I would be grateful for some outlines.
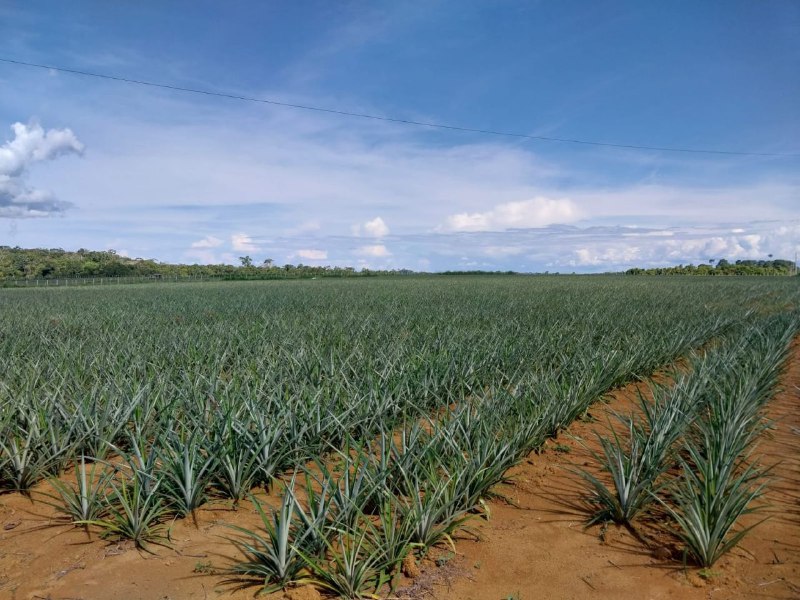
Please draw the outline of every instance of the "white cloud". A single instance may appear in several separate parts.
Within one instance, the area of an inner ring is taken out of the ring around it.
[[[382,218],[379,216],[362,224],[356,224],[351,227],[351,230],[355,236],[362,236],[380,238],[387,236],[390,232],[389,228]]]
[[[224,243],[222,239],[212,236],[207,236],[200,240],[196,241],[191,244],[191,248],[198,249],[202,249],[215,248],[220,246]]]
[[[6,142],[0,149],[0,218],[19,218],[47,216],[62,212],[71,206],[70,203],[58,200],[49,192],[28,187],[24,180],[27,170],[31,164],[54,159],[62,155],[71,153],[82,154],[84,146],[69,129],[51,129],[46,131],[37,123],[26,125],[18,122],[10,126],[14,133],[14,139]]]
[[[251,236],[245,233],[236,233],[231,236],[231,245],[233,250],[243,252],[257,252],[260,248],[254,241]]]
[[[571,235],[573,248],[567,240],[556,242],[556,247],[561,248],[566,260],[555,260],[553,264],[576,267],[595,267],[612,270],[618,270],[635,266],[648,267],[707,263],[712,260],[726,259],[730,261],[752,259],[767,259],[770,254],[778,258],[792,259],[797,246],[796,237],[800,230],[800,224],[796,223],[780,225],[768,222],[758,223],[749,224],[748,230],[758,230],[760,233],[740,234],[730,234],[730,225],[710,225],[676,229],[668,240],[657,236],[643,236],[638,238],[635,245],[621,237],[611,228],[607,230],[579,230]],[[734,231],[745,231],[740,227],[735,227]]]
[[[5,143],[0,149],[0,174],[11,177],[15,177],[21,175],[31,163],[54,159],[61,155],[71,153],[82,153],[85,148],[70,129],[57,130],[53,129],[46,131],[37,122],[26,125],[18,122],[13,124],[11,128],[15,135],[14,139]]]
[[[576,204],[569,199],[552,199],[540,196],[529,200],[509,202],[497,205],[489,211],[470,213],[460,213],[448,216],[443,230],[448,231],[500,231],[510,229],[536,228],[554,224],[560,224],[573,222],[581,218],[582,214]]]
[[[762,246],[763,236],[756,234],[742,235],[701,237],[696,239],[678,240],[664,245],[663,249],[667,257],[680,260],[688,258],[689,262],[705,262],[712,259],[716,260],[721,258],[732,259],[748,259],[765,258],[769,252]]]
[[[370,245],[362,246],[357,249],[357,253],[361,255],[373,257],[386,257],[391,256],[391,253],[384,244],[378,244],[376,245]]]
[[[633,246],[628,246],[619,248],[612,247],[602,248],[580,248],[575,251],[575,260],[571,262],[572,265],[583,266],[591,266],[614,265],[627,264],[635,262],[640,257],[640,248]]]
[[[326,250],[312,249],[301,249],[296,252],[298,257],[310,260],[325,260],[328,258],[328,254]]]

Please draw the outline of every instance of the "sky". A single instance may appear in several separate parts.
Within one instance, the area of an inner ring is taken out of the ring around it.
[[[140,2],[0,0],[0,58],[246,97],[467,128],[615,144],[726,151],[757,155],[675,152],[567,143],[431,128],[170,90],[0,62],[0,246],[112,249],[126,256],[187,263],[238,263],[241,256],[284,263],[434,271],[475,269],[582,273],[738,259],[794,258],[800,243],[800,2],[775,0],[639,2],[605,1],[276,1],[144,0]]]

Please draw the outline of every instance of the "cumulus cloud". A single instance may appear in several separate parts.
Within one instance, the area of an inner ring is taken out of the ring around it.
[[[560,224],[573,222],[581,218],[581,212],[574,202],[569,199],[552,199],[540,196],[529,200],[509,202],[497,205],[489,211],[471,213],[465,212],[448,216],[445,226],[439,229],[446,231],[501,231],[509,229],[537,228],[555,224]]]
[[[255,252],[259,250],[259,246],[255,242],[250,235],[243,233],[236,233],[231,236],[231,245],[233,250],[243,252]]]
[[[215,248],[220,246],[224,243],[222,239],[212,236],[207,236],[200,240],[196,241],[191,244],[191,248],[198,249],[204,249]]]
[[[351,229],[354,235],[361,236],[379,238],[387,236],[390,232],[389,228],[382,218],[379,216],[367,222],[353,225]]]
[[[328,258],[328,254],[326,250],[312,249],[302,249],[297,251],[297,255],[298,257],[310,260],[325,260]]]
[[[14,133],[14,139],[7,141],[0,149],[0,217],[11,218],[42,217],[62,212],[72,205],[57,199],[49,192],[29,187],[25,180],[29,166],[35,163],[54,159],[69,153],[82,154],[84,146],[69,129],[51,129],[46,131],[37,123],[28,124],[15,123],[10,127]]]
[[[18,122],[13,124],[11,128],[15,135],[14,139],[5,143],[0,149],[0,174],[11,177],[21,176],[29,164],[53,159],[61,155],[72,153],[81,153],[84,149],[83,143],[79,142],[72,131],[68,129],[57,130],[53,129],[46,131],[37,123],[26,125]]]
[[[386,257],[391,256],[391,253],[384,244],[378,244],[376,245],[370,245],[362,246],[357,249],[357,253],[364,256],[377,257]]]

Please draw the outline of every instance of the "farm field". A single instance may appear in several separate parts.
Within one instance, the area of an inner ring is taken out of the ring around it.
[[[739,531],[755,522],[747,510],[769,499],[771,482],[755,459],[775,394],[800,323],[800,290],[793,278],[447,277],[139,285],[86,289],[0,289],[0,598],[245,598],[260,591],[293,597],[404,597],[481,598],[480,578],[491,581],[487,592],[522,599],[537,597],[507,572],[494,578],[476,566],[484,537],[502,549],[492,525],[521,517],[504,515],[515,494],[507,475],[528,467],[543,469],[538,480],[569,486],[584,503],[571,509],[571,523],[595,522],[578,552],[599,544],[597,532],[645,532],[668,549],[658,560],[673,571],[685,564],[708,579],[725,566]],[[579,580],[560,597],[602,596],[591,581]],[[631,537],[627,552],[650,560],[652,547]],[[786,388],[779,404],[788,416],[797,392]],[[664,598],[687,591],[677,576],[671,578]],[[530,539],[558,533],[533,524],[528,527]],[[797,479],[774,486],[797,496]],[[661,385],[649,386],[646,378],[661,370]],[[545,520],[554,506],[536,505]],[[529,569],[536,570],[536,553],[530,549]],[[506,548],[519,559],[521,548]]]

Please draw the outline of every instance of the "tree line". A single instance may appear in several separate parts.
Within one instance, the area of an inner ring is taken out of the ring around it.
[[[257,265],[249,256],[241,257],[239,265],[219,264],[181,264],[163,263],[156,260],[124,257],[113,250],[97,251],[83,249],[68,251],[61,249],[27,249],[16,247],[0,246],[0,281],[11,279],[50,279],[126,277],[178,278],[267,279],[324,277],[361,277],[388,274],[410,274],[409,270],[385,270],[357,269],[349,267],[315,266],[286,264],[278,267],[270,258]]]
[[[269,258],[258,264],[249,256],[239,257],[240,265],[220,264],[183,264],[163,263],[156,260],[122,256],[113,250],[97,251],[82,249],[71,251],[60,249],[26,249],[18,247],[0,246],[0,281],[12,279],[53,279],[126,277],[252,279],[275,279],[325,277],[364,277],[382,275],[406,275],[414,272],[407,269],[384,270],[358,269],[351,267],[317,266],[298,264],[277,265]],[[705,263],[652,268],[631,268],[624,272],[629,275],[796,275],[795,264],[788,260],[738,260],[731,262],[725,259]],[[515,274],[515,271],[447,271],[442,274]]]
[[[730,262],[724,258],[717,261],[711,259],[708,263],[681,265],[671,267],[643,268],[631,268],[626,271],[626,275],[713,275],[733,276],[752,275],[796,275],[796,266],[792,261],[780,259],[771,260],[738,260]]]

